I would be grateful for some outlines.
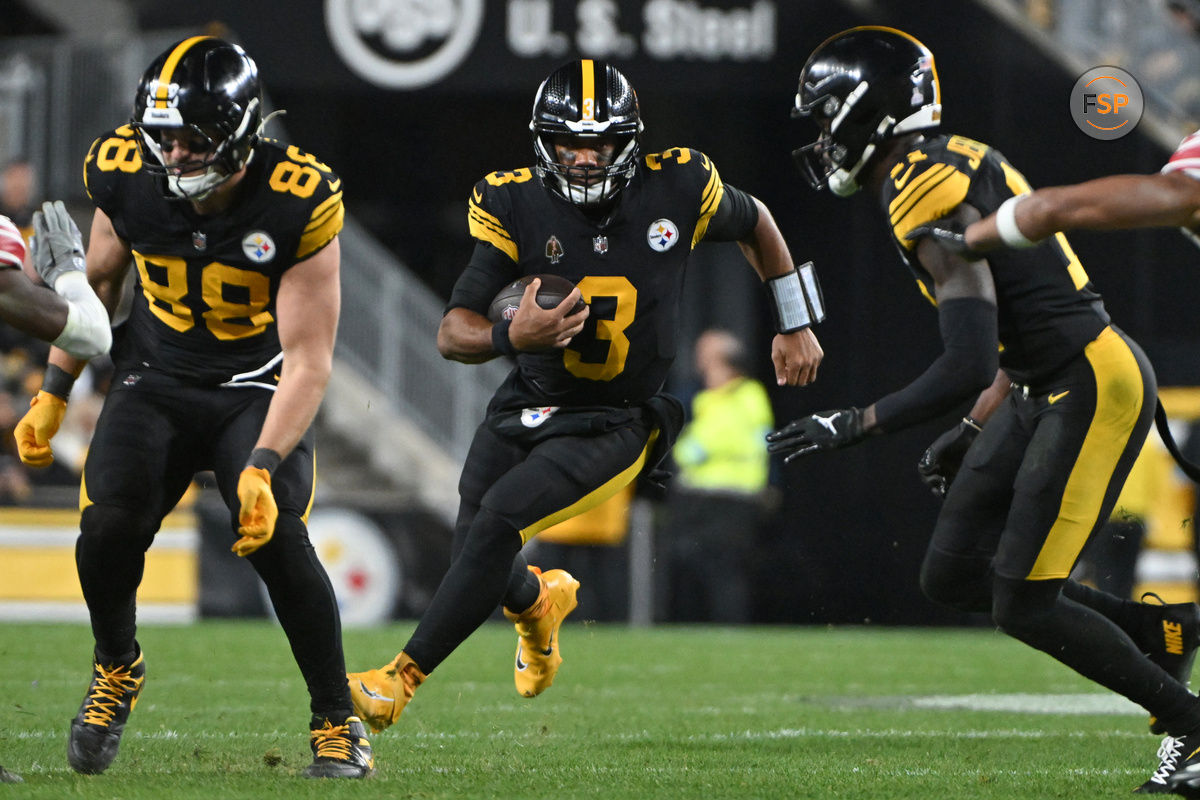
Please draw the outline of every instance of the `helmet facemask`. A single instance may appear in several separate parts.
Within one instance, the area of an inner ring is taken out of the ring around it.
[[[146,172],[165,176],[168,190],[176,198],[200,202],[250,162],[257,130],[247,135],[247,130],[258,115],[258,99],[254,98],[236,130],[229,131],[222,125],[151,125],[137,121],[132,125],[141,135],[141,147],[152,159],[143,159]],[[187,149],[196,157],[189,161],[168,165],[162,146],[164,139],[177,138],[198,144]]]
[[[554,192],[575,205],[588,208],[606,205],[628,184],[636,168],[639,149],[637,136],[625,135],[616,137],[596,136],[568,136],[546,133],[534,137],[538,174]],[[591,148],[597,151],[598,161],[605,162],[594,165],[565,164],[558,157],[555,144],[575,149]],[[604,154],[610,149],[607,159]]]

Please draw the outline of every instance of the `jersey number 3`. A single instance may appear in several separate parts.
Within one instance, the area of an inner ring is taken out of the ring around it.
[[[595,338],[610,342],[604,362],[583,362],[581,353],[568,347],[564,351],[564,366],[572,375],[593,380],[606,381],[612,380],[624,370],[631,343],[624,332],[635,319],[637,290],[625,276],[587,276],[577,283],[584,300],[590,304],[596,297],[610,297],[616,300],[615,310],[612,319],[596,319]]]

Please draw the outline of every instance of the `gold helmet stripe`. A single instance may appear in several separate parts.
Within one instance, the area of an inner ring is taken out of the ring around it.
[[[581,62],[582,74],[582,88],[581,109],[583,121],[595,121],[595,81],[594,60],[584,58]]]
[[[168,89],[172,81],[174,70],[187,52],[192,46],[201,41],[214,37],[210,36],[201,35],[188,38],[180,43],[170,54],[164,63],[162,71],[159,76],[154,99],[156,107],[163,108],[167,107]]]

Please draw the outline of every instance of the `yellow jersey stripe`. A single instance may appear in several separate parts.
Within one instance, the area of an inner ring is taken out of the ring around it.
[[[710,169],[711,174],[702,194],[701,211],[691,243],[692,249],[701,241],[706,233],[708,225],[718,208],[724,193],[723,183],[716,168],[705,158],[705,163]]]
[[[1093,418],[1064,490],[1057,517],[1027,578],[1031,580],[1066,579],[1099,518],[1106,491],[1140,416],[1145,397],[1142,376],[1136,359],[1126,342],[1109,326],[1083,350],[1096,378],[1097,401]]]
[[[894,225],[914,196],[924,192],[931,182],[942,179],[947,174],[955,169],[952,164],[940,163],[932,166],[921,174],[917,178],[895,197],[889,205],[888,211],[891,223]]]
[[[509,256],[514,262],[518,261],[518,249],[516,244],[507,232],[499,219],[485,211],[474,202],[470,200],[468,213],[469,229],[471,236],[481,241],[489,243]]]
[[[173,73],[186,52],[199,42],[213,37],[201,35],[188,38],[179,44],[170,54],[167,58],[160,73],[154,99],[157,108],[165,108],[168,97],[168,89],[173,77]]]
[[[957,170],[952,170],[949,174],[930,187],[919,197],[915,198],[910,208],[896,220],[893,226],[895,238],[907,249],[912,249],[917,244],[905,238],[911,230],[921,224],[944,217],[962,203],[966,196],[970,186],[970,178]]]
[[[523,543],[547,528],[597,506],[610,498],[635,479],[641,470],[659,435],[659,428],[654,428],[645,446],[634,463],[591,492],[585,495],[574,503],[537,521],[520,531]]]
[[[320,218],[329,213],[333,206],[339,204],[342,200],[343,193],[339,191],[334,193],[328,198],[317,206],[312,213],[309,224],[306,226],[306,230],[313,228],[317,223]]]
[[[338,196],[339,202],[329,210],[324,219],[316,226],[310,225],[302,235],[296,254],[298,260],[303,259],[316,252],[329,243],[339,232],[343,226],[344,220],[344,206],[340,201],[340,193]]]

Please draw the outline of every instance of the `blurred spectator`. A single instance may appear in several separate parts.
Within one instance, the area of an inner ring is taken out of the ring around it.
[[[35,197],[36,179],[34,168],[28,160],[18,157],[9,161],[0,172],[0,215],[9,217],[21,230],[27,240],[32,230],[32,215],[36,207]]]
[[[670,620],[738,623],[751,621],[753,554],[765,507],[769,460],[764,438],[774,421],[765,387],[748,375],[746,348],[734,335],[726,330],[712,329],[700,334],[695,345],[695,366],[705,386],[692,401],[692,418],[681,434],[672,453],[679,470],[667,501],[667,520],[662,537],[667,559],[665,613]]]

